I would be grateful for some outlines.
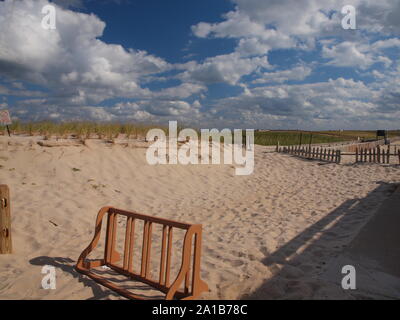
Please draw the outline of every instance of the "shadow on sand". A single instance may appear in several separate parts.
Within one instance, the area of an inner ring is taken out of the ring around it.
[[[40,266],[49,265],[61,270],[64,272],[69,273],[86,287],[88,287],[92,290],[93,296],[87,300],[109,299],[112,296],[124,299],[124,298],[113,291],[97,283],[88,277],[77,272],[74,267],[76,262],[70,258],[54,257],[41,256],[31,259],[29,262],[33,265]],[[152,290],[149,286],[137,281],[131,281],[125,277],[119,277],[118,274],[111,270],[94,270],[93,272],[114,283],[118,283],[119,286],[125,289],[134,291],[136,295],[144,299],[163,299],[165,296],[158,294],[149,294]]]
[[[108,298],[111,295],[117,296],[114,292],[98,284],[91,279],[77,272],[74,267],[75,265],[75,261],[69,258],[40,256],[32,259],[29,261],[32,265],[39,266],[49,265],[62,270],[62,271],[70,274],[85,286],[90,288],[93,292],[93,296],[87,300],[95,300]]]
[[[370,210],[378,209],[380,205],[375,199],[381,199],[382,195],[389,196],[393,193],[397,185],[378,181],[379,186],[362,199],[354,199],[348,200],[324,217],[306,229],[274,252],[267,255],[262,262],[272,271],[273,276],[260,285],[255,291],[240,298],[245,299],[350,299],[365,298],[362,293],[354,291],[350,292],[343,290],[339,284],[327,282],[323,276],[331,259],[336,257],[342,253],[353,239],[355,234],[359,232],[373,215]],[[326,291],[326,286],[330,286],[331,291]],[[300,249],[306,244],[306,249]],[[339,275],[342,270],[338,270]]]

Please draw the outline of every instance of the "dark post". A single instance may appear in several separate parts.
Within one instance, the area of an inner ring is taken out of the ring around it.
[[[11,227],[10,200],[9,189],[7,185],[0,185],[0,254],[12,254]]]

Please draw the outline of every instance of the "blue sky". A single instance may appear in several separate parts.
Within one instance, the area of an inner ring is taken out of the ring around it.
[[[56,121],[80,120],[141,122],[166,124],[170,120],[177,120],[189,126],[208,128],[212,127],[290,129],[400,129],[400,0],[383,0],[377,3],[371,0],[185,0],[146,0],[61,0],[50,2],[46,0],[6,0],[0,3],[0,109],[9,109],[14,119],[33,121],[48,119]],[[344,30],[341,23],[344,16],[340,11],[344,5],[352,5],[356,10],[357,30]],[[56,10],[56,30],[47,30],[42,27],[42,8],[50,3]]]

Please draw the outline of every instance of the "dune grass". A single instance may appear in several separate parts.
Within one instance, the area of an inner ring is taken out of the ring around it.
[[[16,121],[10,126],[11,133],[15,135],[26,135],[35,136],[39,135],[48,138],[54,137],[59,138],[69,138],[71,137],[81,139],[96,138],[112,140],[121,135],[128,138],[140,139],[144,138],[149,130],[153,128],[160,128],[168,135],[168,128],[157,125],[124,123],[99,123],[86,121],[78,122],[67,122],[59,123],[48,121],[24,123]],[[255,131],[255,143],[261,145],[275,145],[279,142],[282,145],[294,145],[310,143],[310,139],[312,144],[325,143],[331,143],[356,140],[360,138],[361,140],[376,139],[376,131],[358,131],[354,130],[338,131],[317,131],[313,132],[309,131],[274,130],[272,131]],[[400,130],[388,132],[389,137],[400,136]],[[184,128],[179,125],[178,132]]]
[[[154,125],[135,124],[125,123],[106,123],[84,122],[74,122],[56,123],[48,121],[41,122],[34,122],[28,123],[14,122],[10,127],[11,133],[16,135],[20,134],[24,134],[32,136],[40,135],[49,138],[51,137],[64,138],[74,137],[82,139],[94,138],[107,139],[115,139],[121,134],[129,138],[144,138],[149,130],[156,127],[165,130],[167,129]]]

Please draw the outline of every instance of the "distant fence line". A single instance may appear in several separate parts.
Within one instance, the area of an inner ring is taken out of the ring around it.
[[[375,148],[378,146],[386,144],[384,139],[381,140],[374,141],[368,142],[362,142],[344,146],[340,148],[341,151],[346,152],[356,152],[357,149],[369,149]]]
[[[341,160],[341,150],[335,150],[326,148],[293,146],[287,146],[281,147],[278,145],[275,150],[280,153],[284,153],[292,155],[303,158],[323,161],[340,164]]]
[[[394,156],[398,158],[400,165],[400,150],[395,147],[393,153],[391,146],[388,146],[387,150],[383,149],[378,145],[373,148],[365,148],[356,147],[354,153],[345,153],[340,150],[334,150],[329,148],[294,146],[282,146],[276,145],[276,152],[288,154],[302,158],[323,161],[340,164],[343,155],[350,156],[355,156],[355,162],[358,163],[364,162],[386,164],[390,164],[391,157]]]
[[[394,153],[391,153],[391,146],[389,145],[386,151],[383,148],[382,150],[379,144],[376,148],[356,148],[355,154],[356,158],[356,163],[359,162],[365,162],[389,164],[390,162],[390,158],[393,154],[393,156],[398,156],[399,162],[400,165],[400,150],[396,150],[396,148]]]

